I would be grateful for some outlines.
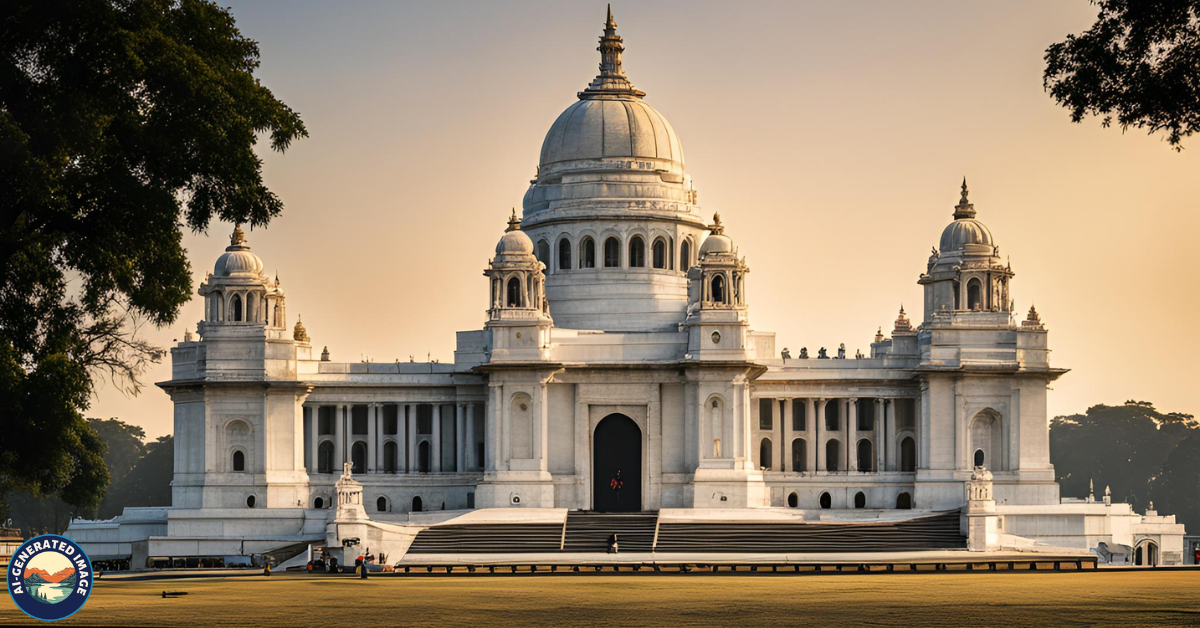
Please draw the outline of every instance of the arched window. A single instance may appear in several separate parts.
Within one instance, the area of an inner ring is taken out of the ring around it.
[[[246,503],[248,508],[254,508],[256,503],[256,499],[254,495],[247,496]]]
[[[872,442],[867,439],[861,439],[857,445],[857,465],[859,471],[868,473],[874,471],[873,450]]]
[[[759,467],[765,469],[772,469],[772,445],[769,438],[763,438],[760,443],[759,458]]]
[[[1001,415],[991,408],[986,408],[975,415],[970,424],[970,451],[974,452],[975,466],[982,466],[984,460],[995,470],[1003,470],[1003,440],[1001,434]]]
[[[632,268],[638,268],[645,267],[645,246],[644,241],[640,236],[636,236],[631,239],[629,246],[629,266]]]
[[[245,454],[240,450],[234,450],[232,457],[232,470],[235,472],[243,472],[246,470],[245,465]]]
[[[571,253],[572,249],[570,241],[568,239],[564,238],[559,241],[558,264],[558,270],[570,270],[572,267]]]
[[[905,472],[915,472],[917,463],[916,458],[915,442],[912,437],[904,437],[900,444],[900,471]]]
[[[661,237],[654,242],[652,249],[652,264],[655,269],[667,269],[667,248],[666,243]]]
[[[517,277],[512,277],[507,281],[506,298],[507,307],[521,307],[522,303],[522,293],[520,281]]]
[[[691,265],[690,255],[691,249],[690,241],[687,240],[683,240],[680,245],[680,270],[685,272],[690,269]]]
[[[332,473],[334,464],[334,444],[327,440],[320,443],[318,450],[318,473]]]
[[[388,473],[396,473],[398,469],[398,450],[396,442],[388,440],[384,445],[383,455],[384,461],[384,471]]]
[[[540,239],[537,244],[536,253],[537,260],[545,264],[547,269],[551,268],[550,244],[544,239]]]
[[[594,240],[589,237],[585,237],[581,243],[580,248],[580,268],[595,268],[596,262],[596,253]]]
[[[822,492],[819,499],[820,507],[823,509],[830,509],[832,506],[832,498],[828,492]]]
[[[414,512],[419,512],[423,511],[423,505],[422,500],[420,496],[414,496],[411,503],[411,510]]]
[[[387,512],[387,501],[386,497],[380,496],[377,500],[376,504],[378,512]]]
[[[953,309],[957,310],[961,309],[961,283],[956,279],[952,281],[953,302],[954,301]]]
[[[367,448],[365,442],[359,441],[354,443],[351,451],[352,473],[357,474],[361,474],[366,473],[367,465]]]
[[[832,439],[826,442],[826,470],[832,472],[840,470],[840,461],[841,443],[836,439]]]
[[[977,310],[982,309],[983,305],[982,300],[982,284],[978,278],[973,278],[968,282],[967,291],[967,309],[972,310]]]
[[[866,495],[860,491],[855,494],[854,500],[854,506],[858,509],[862,509],[866,507]]]
[[[324,500],[320,497],[315,497],[313,504],[314,509],[322,509],[324,506]]]
[[[240,295],[234,295],[231,300],[231,309],[232,313],[231,320],[237,322],[242,321],[243,313],[243,304]]]
[[[974,454],[974,467],[980,467],[984,466],[985,462],[985,452],[981,449],[977,449]]]
[[[717,458],[721,458],[721,437],[723,433],[723,414],[721,405],[718,399],[712,399],[710,409],[711,431],[713,438],[713,457]]]
[[[620,266],[620,242],[614,237],[610,237],[604,241],[604,267],[609,268],[616,268]]]
[[[912,500],[911,495],[907,492],[902,492],[897,496],[896,505],[896,509],[912,509]]]
[[[431,471],[430,450],[430,445],[428,441],[422,441],[418,448],[418,455],[419,471],[423,473],[428,473]]]
[[[723,275],[717,274],[711,279],[710,300],[715,303],[726,303],[726,296],[725,281]]]
[[[805,439],[801,438],[797,438],[792,441],[791,451],[792,459],[792,471],[803,472],[807,470],[807,445]]]
[[[798,497],[797,493],[793,492],[788,495],[787,501],[788,507],[794,508],[798,507]]]

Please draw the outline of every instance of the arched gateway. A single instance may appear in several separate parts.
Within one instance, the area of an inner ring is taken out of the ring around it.
[[[642,432],[634,420],[622,414],[611,414],[600,421],[596,427],[593,436],[592,466],[593,484],[593,507],[595,511],[610,512],[636,512],[642,510]]]

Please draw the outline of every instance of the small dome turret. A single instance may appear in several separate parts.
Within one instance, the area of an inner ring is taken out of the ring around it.
[[[700,248],[699,254],[701,259],[705,258],[707,255],[717,253],[727,253],[732,254],[734,251],[734,245],[732,239],[728,236],[724,234],[724,229],[718,212],[713,215],[714,224],[709,227],[710,231],[710,235],[705,239]]]
[[[939,247],[942,255],[946,255],[954,252],[967,250],[968,245],[977,245],[989,247],[994,247],[994,242],[990,230],[981,222],[975,219],[976,212],[973,204],[968,201],[968,190],[965,177],[962,184],[960,203],[955,208],[954,216],[955,220],[944,229],[940,239]]]
[[[532,241],[520,228],[520,220],[513,209],[506,231],[499,241],[495,249],[496,256],[534,256],[534,245]]]
[[[226,252],[219,257],[214,267],[213,275],[217,277],[246,276],[255,277],[263,275],[265,266],[261,258],[252,252],[246,242],[245,235],[239,224],[235,228],[230,240],[230,245],[225,250]]]

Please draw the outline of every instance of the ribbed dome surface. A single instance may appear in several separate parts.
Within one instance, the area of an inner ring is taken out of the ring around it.
[[[939,248],[943,254],[954,251],[962,250],[967,244],[993,245],[992,235],[986,226],[981,222],[972,218],[960,218],[949,224],[944,230],[941,236]]]
[[[261,276],[265,267],[263,261],[255,254],[248,250],[248,247],[232,246],[227,248],[225,253],[218,258],[214,268],[214,275],[220,277],[240,275],[245,276]]]
[[[518,229],[514,229],[507,232],[502,236],[497,245],[495,251],[497,255],[534,255],[534,245],[531,239],[522,231]]]
[[[580,100],[568,107],[552,125],[543,143],[540,161],[542,165],[565,161],[639,157],[666,160],[684,164],[682,148],[674,129],[660,112],[639,99],[631,98],[601,98]]]
[[[702,244],[699,253],[701,258],[713,253],[731,253],[733,250],[733,244],[731,238],[722,234],[714,234],[708,236]]]

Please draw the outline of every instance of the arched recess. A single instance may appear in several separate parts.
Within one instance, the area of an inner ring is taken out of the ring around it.
[[[324,508],[325,504],[323,497],[315,497],[313,503],[313,508],[320,509]]]
[[[604,512],[639,512],[642,507],[642,431],[634,420],[622,414],[610,414],[598,423],[593,433],[592,462],[593,488],[593,509]]]
[[[1134,564],[1138,566],[1145,566],[1154,567],[1159,565],[1159,547],[1157,543],[1148,539],[1144,539],[1137,544],[1134,553]]]
[[[224,429],[226,445],[229,451],[229,470],[243,472],[248,470],[252,465],[248,455],[252,442],[251,429],[248,423],[240,419],[234,419],[227,423]],[[241,469],[236,468],[240,457],[236,454],[241,454],[240,459]]]
[[[661,236],[654,241],[652,248],[652,266],[656,269],[666,269],[668,264],[668,254],[666,241]]]
[[[901,438],[899,446],[900,454],[900,459],[899,463],[901,472],[915,472],[917,465],[915,441],[911,436],[905,436]]]
[[[680,270],[686,273],[692,267],[691,258],[691,251],[692,247],[689,239],[684,239],[680,245]]]
[[[367,472],[367,446],[365,442],[361,441],[357,441],[352,445],[351,452],[352,474],[363,474]]]
[[[506,286],[506,307],[522,307],[522,294],[521,283],[517,276],[513,276],[508,279]]]
[[[993,470],[1004,470],[1003,444],[1001,436],[1002,421],[1000,413],[990,407],[977,412],[971,421],[969,430],[970,440],[971,463],[981,455],[977,452],[982,452],[983,464]]]
[[[706,404],[709,412],[709,419],[710,439],[712,443],[711,454],[713,458],[719,458],[723,457],[722,447],[721,446],[724,435],[725,420],[724,411],[724,399],[718,395],[714,395],[709,398]]]
[[[798,507],[798,496],[796,492],[792,492],[788,495],[787,502],[788,507],[794,508]]]
[[[772,444],[770,438],[764,438],[760,441],[759,456],[759,467],[763,469],[770,470],[773,468],[772,459]]]
[[[546,239],[539,239],[536,249],[536,258],[545,265],[547,269],[550,269],[552,265],[550,246]]]
[[[558,270],[563,271],[572,269],[572,246],[570,240],[565,237],[559,240],[558,249]]]
[[[840,470],[841,466],[840,456],[841,452],[841,442],[837,439],[830,439],[826,444],[826,453],[825,457],[826,465],[826,471],[834,472]]]
[[[983,303],[982,299],[983,295],[982,286],[982,282],[977,278],[973,278],[968,281],[967,288],[967,309],[972,311],[983,309]]]
[[[861,490],[855,494],[854,501],[854,507],[857,509],[861,509],[866,508],[866,498],[865,494]]]
[[[418,464],[419,472],[423,473],[427,473],[431,472],[431,466],[430,443],[428,440],[422,440],[418,446]]]
[[[234,472],[245,472],[246,470],[245,452],[241,448],[237,448],[233,450],[231,458],[231,470]]]
[[[635,236],[630,240],[629,247],[629,267],[634,268],[641,268],[646,266],[646,261],[645,240],[640,236]]]
[[[414,496],[411,502],[411,512],[423,512],[423,504],[422,500],[420,496]]]
[[[377,498],[376,502],[377,512],[387,512],[387,500],[385,496],[381,496]]]
[[[727,293],[724,276],[720,274],[717,274],[712,277],[710,285],[710,301],[719,304],[724,304],[727,302],[726,295]]]
[[[509,400],[510,444],[510,458],[524,460],[534,458],[534,435],[533,404],[532,399],[527,393],[516,393]]]
[[[318,448],[318,473],[333,473],[334,461],[334,444],[328,440],[321,442]]]
[[[797,472],[803,472],[807,470],[807,444],[805,439],[801,438],[797,438],[792,441],[791,450],[792,465],[791,470]]]
[[[819,499],[820,508],[825,509],[830,509],[832,506],[832,500],[831,495],[827,492],[822,492]]]
[[[579,268],[584,269],[588,269],[595,268],[596,264],[596,250],[595,241],[590,237],[586,237],[581,241],[580,248],[580,256]]]
[[[860,472],[869,473],[874,471],[874,456],[873,443],[868,439],[860,439],[857,444],[857,468]]]
[[[234,294],[231,299],[231,304],[230,309],[231,313],[230,320],[236,322],[241,322],[243,319],[243,304],[241,296],[237,294]]]
[[[384,471],[388,473],[396,473],[398,470],[398,447],[395,441],[389,440],[384,443],[383,453]]]
[[[913,506],[912,501],[911,494],[907,492],[902,492],[897,496],[896,503],[896,509],[912,509]]]
[[[620,253],[620,241],[615,237],[610,237],[605,240],[604,245],[603,257],[604,267],[609,268],[615,268],[620,267],[621,260]]]

